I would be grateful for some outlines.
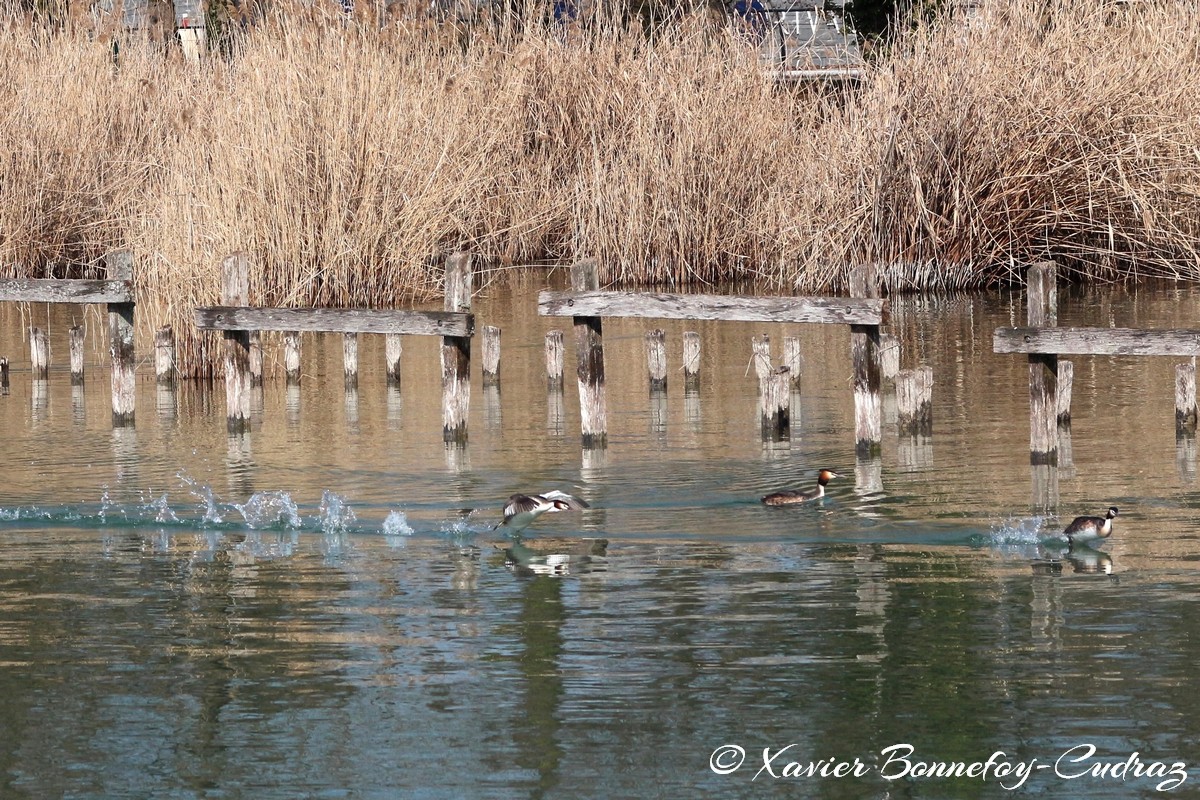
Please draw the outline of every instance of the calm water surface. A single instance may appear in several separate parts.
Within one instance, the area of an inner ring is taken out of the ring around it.
[[[135,429],[111,429],[102,317],[84,309],[0,308],[0,352],[14,362],[10,394],[0,398],[4,439],[0,525],[0,797],[335,798],[1062,797],[1198,796],[1200,550],[1195,442],[1174,436],[1174,359],[1075,358],[1074,421],[1057,472],[1038,477],[1028,465],[1027,368],[1023,357],[992,354],[992,329],[1025,319],[1019,294],[895,299],[891,331],[903,342],[902,364],[934,367],[934,435],[898,437],[889,387],[881,459],[855,462],[846,328],[664,323],[673,366],[687,328],[703,335],[703,386],[690,396],[675,371],[665,398],[650,397],[644,375],[643,320],[606,322],[611,439],[603,452],[581,451],[575,386],[558,398],[544,389],[542,335],[563,322],[536,316],[536,282],[488,288],[476,312],[505,331],[501,387],[484,390],[476,373],[467,448],[442,445],[436,343],[407,338],[402,387],[389,390],[382,377],[382,342],[364,338],[359,391],[343,391],[339,338],[305,338],[305,380],[297,392],[268,377],[249,436],[225,435],[223,387],[160,391],[143,365]],[[1200,294],[1161,287],[1064,295],[1061,324],[1194,327]],[[801,336],[806,362],[789,442],[762,442],[753,379],[747,375],[751,335],[769,332],[778,358],[784,335]],[[67,327],[82,320],[94,344],[83,389],[59,367],[45,386],[30,380],[24,325],[49,326],[56,363],[65,363]],[[559,488],[588,499],[590,511],[544,516],[519,544],[491,531],[508,494]],[[1116,535],[1098,549],[1068,552],[1054,538],[1068,519],[1112,505],[1122,508]],[[820,466],[843,472],[821,505],[774,510],[757,502],[764,491],[811,484]],[[1002,775],[922,775],[937,765],[986,763],[999,750]],[[826,773],[795,776],[789,761]]]

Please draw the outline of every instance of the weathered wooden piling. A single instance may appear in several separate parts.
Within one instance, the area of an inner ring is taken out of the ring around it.
[[[1190,361],[1176,365],[1175,398],[1175,406],[1176,430],[1178,434],[1194,434],[1197,426],[1196,367],[1195,358]]]
[[[856,451],[859,457],[872,457],[881,451],[882,429],[881,375],[880,356],[880,325],[851,324],[851,351],[854,373],[853,383],[854,389]],[[877,299],[881,295],[876,264],[864,264],[850,272],[850,293],[852,298]]]
[[[1055,465],[1057,461],[1057,427],[1058,405],[1057,388],[1058,356],[1054,354],[1030,353],[1028,357],[1030,382],[1030,463]],[[1056,265],[1052,262],[1040,262],[1029,267],[1027,274],[1027,323],[1030,328],[1054,327],[1057,323],[1056,302]]]
[[[385,334],[385,364],[386,378],[388,386],[400,387],[401,382],[401,367],[403,351],[403,340],[401,334]]]
[[[283,335],[285,380],[287,386],[298,386],[301,381],[301,368],[302,350],[301,337],[299,331],[285,331]]]
[[[160,385],[173,385],[177,377],[176,354],[176,345],[172,326],[168,324],[160,327],[155,333],[154,341],[155,345],[155,365],[156,383]]]
[[[443,440],[448,443],[466,444],[467,439],[467,429],[470,395],[470,370],[471,336],[443,336],[441,350],[443,393]],[[471,260],[469,254],[458,252],[449,256],[446,261],[444,310],[448,312],[469,312],[471,308],[472,282]]]
[[[931,434],[933,425],[932,404],[933,372],[931,367],[925,366],[913,369],[898,371],[895,376],[895,386],[897,405],[897,424],[901,435]]]
[[[799,337],[789,336],[784,338],[783,347],[783,364],[789,371],[792,390],[799,390],[803,365],[803,359]]]
[[[132,300],[125,302],[111,302],[107,304],[111,363],[112,424],[116,427],[132,426],[135,422],[136,366],[134,343],[134,304]],[[106,264],[109,281],[121,281],[129,285],[132,280],[133,255],[125,250],[108,255]]]
[[[648,371],[649,386],[650,392],[667,392],[667,355],[665,339],[666,334],[663,329],[655,329],[646,333],[644,337]]]
[[[74,387],[84,384],[85,374],[84,341],[84,327],[75,324],[69,330],[69,350],[71,383]]]
[[[602,320],[599,316],[574,316],[573,320],[578,366],[577,370],[580,402],[582,439],[584,450],[605,448],[607,444],[607,418]],[[575,263],[572,268],[572,287],[575,292],[597,291],[599,287],[598,264],[594,259],[586,259]]]
[[[36,380],[46,380],[48,376],[50,355],[48,335],[43,329],[32,326],[29,330],[29,340],[32,376]]]
[[[251,414],[250,338],[248,330],[227,330],[223,332],[224,348],[224,369],[226,385],[227,431],[232,434],[244,433],[249,429]],[[249,258],[241,253],[229,256],[222,262],[222,280],[221,303],[225,306],[249,306]]]
[[[770,440],[779,440],[786,437],[790,428],[790,408],[791,386],[790,370],[786,367],[781,367],[777,370],[773,370],[760,384],[760,413],[762,438]]]
[[[358,347],[358,334],[353,332],[344,332],[343,337],[343,363],[344,385],[346,389],[356,389],[358,385],[359,366]]]
[[[685,392],[695,392],[699,386],[701,351],[701,338],[699,332],[687,331],[683,333],[683,368],[685,384]]]
[[[545,334],[545,366],[549,390],[563,389],[564,357],[565,349],[563,331],[554,328]]]
[[[483,332],[482,377],[483,385],[488,386],[498,385],[500,381],[501,339],[501,328],[493,326],[485,326]]]
[[[8,395],[10,391],[9,361],[7,357],[0,357],[0,395]]]
[[[901,349],[899,340],[896,336],[889,334],[880,334],[880,351],[881,375],[886,380],[894,380],[900,370],[900,361]]]
[[[1058,428],[1069,427],[1071,423],[1071,408],[1073,388],[1073,362],[1061,360],[1058,362],[1056,399],[1057,423]]]
[[[764,382],[771,376],[773,369],[770,347],[770,338],[768,334],[764,333],[752,337],[752,363],[759,385],[760,391],[762,391]]]
[[[249,330],[249,366],[251,386],[257,388],[263,385],[263,374],[264,360],[262,342],[262,333],[258,330]]]

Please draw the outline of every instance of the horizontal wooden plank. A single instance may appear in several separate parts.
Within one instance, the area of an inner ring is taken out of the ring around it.
[[[998,328],[994,334],[994,353],[1054,354],[1063,355],[1140,355],[1185,356],[1200,355],[1200,330],[1187,329],[1165,330],[1149,330],[1106,328]]]
[[[427,335],[466,337],[474,334],[474,314],[458,312],[395,310],[311,308],[307,309],[215,306],[195,308],[196,326],[201,329],[224,330],[334,332]]]
[[[626,317],[669,319],[796,323],[828,323],[878,325],[885,321],[886,300],[880,299],[802,297],[764,297],[647,293],[605,291],[571,292],[542,291],[539,295],[539,314],[545,316]]]
[[[121,280],[30,279],[0,279],[0,301],[10,301],[52,303],[134,303],[133,291],[129,282]]]

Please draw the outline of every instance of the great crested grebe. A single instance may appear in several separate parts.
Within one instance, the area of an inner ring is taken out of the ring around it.
[[[1083,542],[1091,540],[1108,538],[1113,532],[1113,520],[1118,514],[1118,508],[1114,506],[1108,509],[1105,517],[1085,516],[1077,517],[1067,526],[1063,532],[1069,543]]]
[[[816,489],[801,491],[782,491],[769,494],[761,498],[763,504],[775,506],[802,503],[822,498],[825,494],[825,487],[831,479],[842,477],[838,474],[828,469],[821,469],[818,474],[818,480]]]
[[[550,512],[585,509],[590,507],[588,503],[580,499],[557,490],[553,490],[542,494],[534,495],[513,494],[504,508],[504,520],[497,528],[505,528],[514,533],[522,531],[541,515]]]

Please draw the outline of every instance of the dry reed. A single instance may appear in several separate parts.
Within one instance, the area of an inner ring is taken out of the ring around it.
[[[844,93],[780,89],[762,72],[754,52],[701,14],[679,16],[667,37],[647,38],[613,23],[582,32],[534,22],[520,31],[477,19],[467,24],[434,23],[392,3],[386,20],[347,25],[338,16],[276,16],[248,27],[227,56],[187,65],[173,48],[123,41],[115,60],[111,40],[77,25],[49,31],[11,17],[0,35],[0,168],[0,272],[25,276],[90,276],[103,253],[128,246],[136,254],[140,336],[169,321],[179,333],[185,373],[210,371],[208,340],[191,329],[191,307],[216,303],[221,258],[241,250],[253,256],[252,303],[390,307],[432,298],[440,291],[439,255],[464,247],[496,266],[597,256],[606,283],[687,286],[746,280],[765,291],[838,291],[855,264],[880,261],[891,289],[968,287],[1018,280],[1022,264],[1049,256],[1092,278],[1200,277],[1200,77],[1194,45],[1200,31],[1196,2],[1098,5],[1077,0],[992,0],[972,23],[950,19],[912,28],[856,89]]]

